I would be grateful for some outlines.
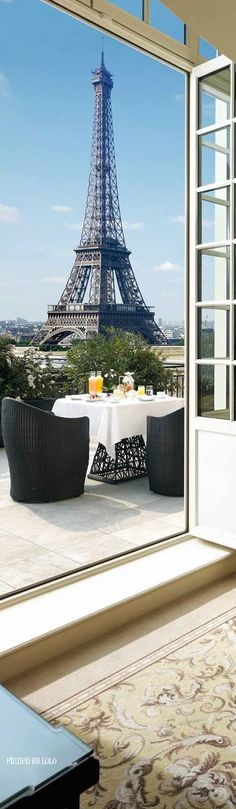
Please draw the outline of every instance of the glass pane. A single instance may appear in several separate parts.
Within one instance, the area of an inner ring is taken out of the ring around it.
[[[234,306],[234,359],[236,359],[236,306]],[[235,404],[236,406],[236,403]]]
[[[225,359],[229,357],[229,310],[222,308],[204,308],[199,309],[199,350],[198,354],[199,358],[210,358]]]
[[[199,195],[199,243],[223,242],[229,239],[230,209],[230,196],[229,187],[227,187],[201,193]]]
[[[203,366],[198,366],[198,415],[211,418],[216,418],[229,419],[230,415],[229,410],[229,367],[224,365],[207,365]]]
[[[213,248],[208,250],[200,251],[199,260],[199,288],[198,299],[211,301],[215,300],[222,301],[229,298],[229,273],[230,269],[229,265],[230,253],[229,247],[223,248]]]
[[[108,1],[120,8],[128,12],[134,16],[139,16],[142,20],[142,0],[110,0]]]
[[[236,422],[236,367],[234,370],[234,419]]]
[[[151,0],[150,5],[150,22],[151,26],[158,28],[161,32],[183,43],[185,42],[185,26],[182,20],[181,20],[172,12],[167,8],[158,0]]]
[[[212,74],[199,80],[199,127],[201,128],[222,123],[230,117],[230,69],[229,67]]]
[[[201,56],[208,60],[209,59],[215,58],[217,55],[217,49],[206,40],[201,37],[199,37],[199,52],[200,56]]]
[[[213,184],[218,182],[221,183],[230,178],[230,127],[227,127],[199,136],[199,186]]]
[[[234,117],[236,114],[236,86],[235,82],[236,78],[236,66],[234,63]]]
[[[236,299],[236,245],[234,245],[234,299]]]

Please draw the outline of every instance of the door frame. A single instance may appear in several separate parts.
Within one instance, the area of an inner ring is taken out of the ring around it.
[[[189,530],[197,536],[214,541],[213,536],[199,525],[198,512],[198,473],[199,469],[198,446],[198,433],[202,431],[221,433],[236,432],[236,422],[234,427],[231,422],[222,421],[198,416],[197,363],[197,309],[198,271],[198,252],[196,248],[198,241],[197,237],[198,229],[198,137],[198,92],[199,80],[227,67],[231,67],[231,82],[233,78],[233,62],[225,56],[219,56],[194,68],[193,67],[190,78],[190,113],[189,136],[190,163],[189,180],[189,471]],[[233,251],[231,249],[231,276],[232,274]],[[233,119],[233,111],[231,107],[230,119]],[[231,160],[233,150],[231,142]],[[233,96],[233,91],[231,91],[231,103]]]

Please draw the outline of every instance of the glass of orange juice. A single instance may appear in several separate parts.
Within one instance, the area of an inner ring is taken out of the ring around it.
[[[91,396],[95,396],[97,391],[96,390],[96,376],[95,371],[91,371],[93,372],[90,372],[89,383],[89,393]]]
[[[137,392],[139,396],[145,395],[145,385],[138,385],[138,389]]]
[[[103,389],[103,378],[101,372],[102,371],[97,371],[96,380],[96,393],[98,394],[102,393]]]

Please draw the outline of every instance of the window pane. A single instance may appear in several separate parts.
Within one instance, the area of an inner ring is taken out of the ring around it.
[[[230,211],[230,196],[229,187],[228,187],[206,192],[200,193],[199,198],[199,243],[223,242],[229,239],[229,229],[230,219],[229,215]]]
[[[234,359],[236,359],[236,306],[234,306]]]
[[[230,175],[230,128],[226,127],[206,134],[199,137],[199,186],[213,184],[217,182],[221,183],[229,179]]]
[[[150,22],[151,26],[158,28],[161,32],[183,43],[185,42],[185,26],[182,20],[181,20],[172,12],[167,8],[158,0],[151,0],[150,5]]]
[[[199,290],[198,297],[199,301],[204,300],[212,301],[215,300],[222,301],[229,298],[229,273],[230,269],[229,265],[230,253],[229,247],[223,248],[213,248],[208,250],[200,251],[199,260]]]
[[[233,187],[234,189],[234,221],[234,238],[236,238],[236,182]]]
[[[201,37],[199,37],[199,54],[206,59],[211,59],[216,57],[217,53],[217,49],[206,40]]]
[[[236,300],[236,245],[234,245],[234,297]]]
[[[230,117],[230,69],[229,67],[203,78],[199,82],[199,126],[200,128],[222,123]]]
[[[234,419],[236,422],[236,367],[234,370]]]
[[[229,419],[229,367],[222,365],[208,365],[204,366],[198,366],[198,415],[211,418],[216,418]]]
[[[229,310],[221,308],[206,308],[204,307],[199,310],[199,358],[211,358],[224,359],[229,357]]]
[[[236,114],[236,86],[235,82],[236,76],[236,66],[234,63],[234,117]]]
[[[109,2],[126,11],[135,16],[142,18],[142,0],[109,0]]]

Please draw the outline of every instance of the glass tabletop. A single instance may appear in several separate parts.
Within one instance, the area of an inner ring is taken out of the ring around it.
[[[92,749],[64,728],[51,725],[33,710],[2,686],[0,686],[0,725],[1,729],[0,740],[0,806],[7,806],[8,801],[18,794],[22,797],[42,783],[50,780],[64,771],[70,769],[77,762],[81,763],[92,755]]]

